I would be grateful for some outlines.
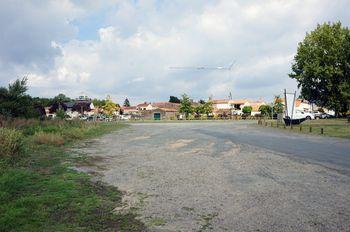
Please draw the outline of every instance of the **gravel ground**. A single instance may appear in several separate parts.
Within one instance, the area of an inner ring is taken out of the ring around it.
[[[76,152],[94,157],[91,162],[79,169],[92,173],[107,183],[117,186],[125,192],[124,205],[115,209],[121,212],[136,211],[147,225],[150,231],[350,231],[350,169],[348,165],[350,146],[349,140],[335,139],[298,135],[257,127],[248,122],[220,122],[214,123],[144,123],[132,124],[129,128],[91,141],[76,148]]]

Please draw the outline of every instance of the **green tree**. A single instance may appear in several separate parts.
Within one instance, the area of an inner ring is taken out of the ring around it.
[[[283,113],[283,108],[284,106],[282,102],[283,101],[281,97],[279,96],[281,95],[277,95],[274,97],[273,108],[274,113],[279,114],[279,113]]]
[[[92,102],[95,107],[101,107],[105,105],[106,104],[106,100],[102,99],[104,100],[94,99],[93,98]]]
[[[251,106],[244,106],[242,110],[243,113],[249,115],[251,114],[252,108]]]
[[[326,23],[317,26],[316,30],[306,34],[304,41],[299,44],[292,66],[292,73],[288,75],[298,81],[298,87],[301,87],[301,95],[306,99],[313,102],[322,107],[326,107],[335,111],[337,115],[348,111],[350,103],[350,30],[346,27],[342,27],[341,22],[335,23]]]
[[[124,102],[123,106],[130,107],[130,103],[127,97]]]
[[[202,100],[200,100],[200,104],[198,105],[194,108],[194,112],[196,112],[198,114],[204,114],[208,116],[211,112],[212,114],[213,109],[212,102],[210,101],[206,102]]]
[[[9,117],[23,117],[27,118],[38,117],[39,115],[38,111],[34,107],[33,99],[28,95],[26,94],[27,88],[27,78],[25,77],[20,80],[19,78],[11,84],[8,85],[8,88],[2,87],[0,89],[0,114]]]
[[[203,108],[204,114],[208,115],[207,116],[213,112],[213,106],[211,101],[207,101],[209,102],[205,102],[203,105]]]
[[[181,101],[178,97],[174,96],[170,96],[169,102],[172,103],[181,103]]]
[[[204,105],[202,104],[200,104],[195,107],[193,108],[195,109],[193,109],[195,113],[200,114],[204,114]]]
[[[261,105],[259,108],[259,110],[262,116],[271,117],[272,115],[272,110],[273,108],[269,105]]]
[[[103,107],[102,105],[103,111],[106,115],[112,116],[114,112],[116,112],[118,109],[115,103],[112,102],[112,100],[108,99],[105,101],[105,105]]]
[[[61,110],[65,108],[63,105],[65,104],[63,103],[69,102],[72,100],[64,94],[62,93],[59,94],[53,98],[53,105],[55,105],[55,106],[51,108],[55,108],[54,111],[59,110]],[[57,109],[56,107],[57,105]]]
[[[189,98],[185,93],[184,95],[183,93],[182,98],[179,110],[180,113],[184,113],[186,118],[187,119],[190,114],[194,112],[194,110],[192,106],[192,104]]]
[[[59,93],[58,95],[53,98],[53,101],[59,103],[69,102],[72,100],[64,94],[63,93]]]
[[[66,116],[66,112],[62,109],[60,109],[56,111],[56,117],[60,119],[64,119]]]

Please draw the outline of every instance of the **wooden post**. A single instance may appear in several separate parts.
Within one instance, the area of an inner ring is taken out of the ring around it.
[[[312,133],[312,127],[310,125],[309,130],[309,132]]]
[[[324,132],[324,131],[322,127],[321,129],[321,133],[323,136]]]
[[[299,129],[300,129],[301,132],[302,130],[302,126],[301,124]]]

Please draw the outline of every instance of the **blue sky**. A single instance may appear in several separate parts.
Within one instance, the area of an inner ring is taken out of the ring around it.
[[[0,5],[0,27],[2,31],[0,38],[0,85],[5,85],[17,78],[25,75],[29,77],[30,93],[36,96],[52,97],[62,92],[71,97],[77,97],[81,92],[92,97],[104,98],[109,94],[116,102],[121,102],[127,97],[133,102],[168,100],[169,95],[179,95],[186,93],[195,99],[206,99],[211,95],[215,98],[226,98],[231,91],[234,98],[257,99],[261,97],[268,101],[275,95],[281,93],[284,88],[296,90],[296,83],[288,77],[298,42],[302,41],[306,32],[314,29],[318,23],[340,21],[345,26],[349,26],[348,0],[295,0],[291,1],[271,0],[234,1],[230,0],[186,0],[163,1],[159,0],[141,0],[137,1],[115,0],[105,1],[81,0],[39,1],[1,0]],[[233,60],[237,61],[231,71],[206,70],[196,71],[168,69],[171,66],[194,66],[198,65],[225,66]]]

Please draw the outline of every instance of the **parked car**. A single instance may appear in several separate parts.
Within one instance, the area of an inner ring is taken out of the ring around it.
[[[317,119],[324,119],[325,118],[325,114],[322,112],[318,111],[314,111],[312,112],[314,115],[316,120]]]
[[[121,115],[120,114],[120,119],[123,120],[130,120],[131,119],[131,115],[125,114]]]
[[[79,118],[81,120],[85,120],[83,121],[88,120],[88,117],[85,115],[80,115]]]
[[[242,110],[233,110],[232,114],[235,115],[239,115],[239,116],[243,115],[243,114]]]
[[[304,118],[307,120],[313,120],[315,119],[315,115],[314,114],[310,112],[296,111],[293,116],[293,119],[297,119]]]

